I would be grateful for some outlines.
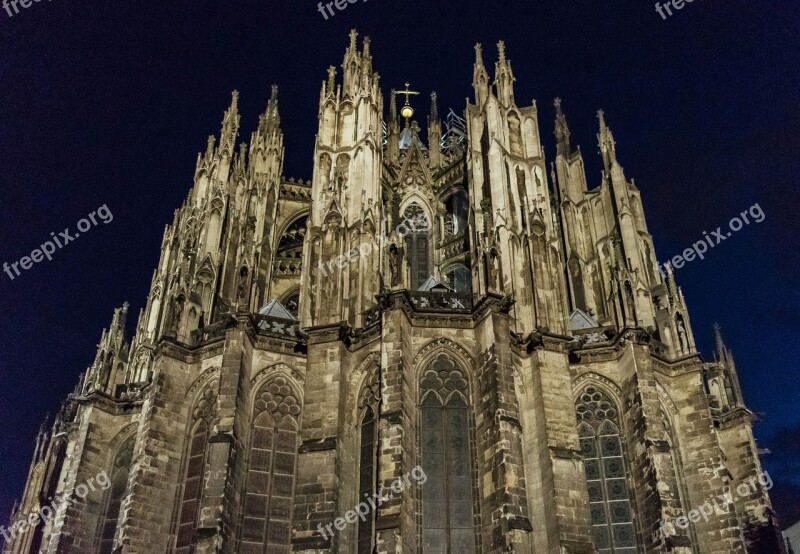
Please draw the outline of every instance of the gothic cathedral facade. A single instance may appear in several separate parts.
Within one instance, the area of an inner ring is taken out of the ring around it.
[[[476,45],[472,97],[462,114],[440,115],[434,92],[425,129],[414,120],[408,89],[392,91],[386,107],[370,49],[353,31],[340,70],[331,66],[321,88],[312,180],[283,178],[283,140],[276,86],[248,146],[239,141],[238,92],[224,115],[221,132],[198,157],[193,187],[164,234],[161,257],[132,337],[125,337],[128,304],[116,310],[91,364],[53,422],[40,433],[23,497],[11,516],[16,523],[52,505],[53,516],[8,540],[3,553],[449,553],[678,553],[783,552],[765,487],[758,485],[696,521],[689,515],[762,472],[732,355],[718,334],[714,361],[704,361],[697,350],[687,306],[671,272],[660,273],[638,189],[619,163],[612,132],[600,111],[598,139],[603,168],[599,186],[588,188],[581,151],[574,148],[559,99],[555,103],[555,159],[544,157],[537,105],[519,106],[514,95],[515,77],[501,41],[492,79]],[[89,489],[84,484],[103,472],[111,485]],[[355,518],[348,516],[365,498],[372,503]],[[414,467],[427,479],[408,482]]]

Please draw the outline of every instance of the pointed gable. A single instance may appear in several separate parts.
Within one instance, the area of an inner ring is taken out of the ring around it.
[[[279,319],[296,320],[296,319],[277,299],[273,299],[259,309],[258,314]]]
[[[585,312],[579,309],[575,309],[570,315],[570,330],[576,331],[586,329],[594,329],[600,327],[599,323]]]

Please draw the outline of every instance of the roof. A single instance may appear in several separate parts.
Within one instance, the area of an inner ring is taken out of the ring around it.
[[[418,290],[423,292],[427,292],[431,291],[436,292],[455,292],[455,290],[443,283],[431,275],[425,282]]]
[[[570,330],[575,331],[585,329],[592,329],[600,327],[598,322],[585,312],[579,309],[575,309],[570,315]]]
[[[286,319],[295,321],[296,319],[277,299],[273,299],[259,309],[258,314],[281,319]]]

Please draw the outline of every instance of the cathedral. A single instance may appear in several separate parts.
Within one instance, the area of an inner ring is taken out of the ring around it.
[[[300,553],[604,554],[663,553],[692,554],[785,552],[767,491],[734,360],[719,331],[712,362],[699,355],[685,299],[671,272],[660,273],[639,189],[623,170],[606,116],[598,111],[598,143],[603,172],[590,189],[581,151],[574,146],[560,99],[554,102],[555,157],[546,158],[537,105],[517,105],[512,66],[501,41],[491,77],[480,45],[476,45],[471,97],[462,111],[440,111],[433,92],[421,126],[414,115],[422,97],[407,84],[384,96],[367,39],[352,32],[340,68],[331,67],[321,84],[311,181],[283,177],[284,148],[276,85],[248,143],[241,142],[237,91],[215,135],[198,155],[192,188],[164,232],[160,260],[135,326],[125,302],[102,333],[95,358],[57,414],[39,433],[24,493],[12,512],[2,553],[277,554]]]

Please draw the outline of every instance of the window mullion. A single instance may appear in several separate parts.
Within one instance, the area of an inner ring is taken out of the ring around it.
[[[269,534],[270,514],[272,494],[274,487],[274,473],[276,453],[276,449],[275,444],[277,439],[278,429],[278,423],[275,419],[273,422],[273,430],[271,440],[271,444],[269,445],[270,457],[269,478],[267,482],[266,506],[265,511],[264,542],[265,550],[269,545]]]
[[[452,532],[450,521],[450,505],[451,501],[450,494],[451,490],[449,465],[450,457],[450,450],[448,441],[446,440],[448,423],[448,410],[446,404],[442,406],[443,414],[441,419],[442,425],[442,436],[446,439],[443,441],[444,459],[445,489],[446,508],[445,513],[447,550],[448,554],[452,552],[451,538]]]
[[[609,535],[609,542],[611,546],[611,551],[614,551],[613,525],[612,524],[609,495],[607,485],[607,479],[605,467],[605,463],[600,436],[596,433],[594,437],[597,451],[598,466],[600,474],[601,489],[603,494],[603,507],[606,518],[606,525]]]

